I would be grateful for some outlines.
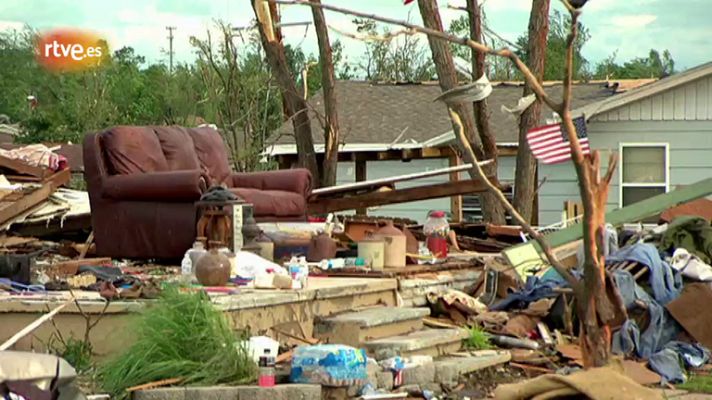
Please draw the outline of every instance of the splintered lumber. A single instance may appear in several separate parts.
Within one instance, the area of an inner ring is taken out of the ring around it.
[[[474,166],[471,164],[464,164],[464,165],[433,170],[431,171],[420,172],[378,179],[322,188],[316,189],[311,192],[313,196],[319,196],[329,194],[345,192],[351,192],[357,190],[390,185],[391,184],[404,181],[419,179],[427,177],[442,175],[469,170]],[[478,163],[481,167],[492,163],[492,160],[486,160]]]
[[[5,351],[21,339],[55,316],[58,313],[69,304],[74,301],[74,298],[70,298],[62,304],[36,320],[18,332],[0,346],[0,351]]]
[[[478,193],[487,190],[485,185],[480,180],[464,180],[460,181],[408,188],[392,190],[372,192],[344,197],[332,198],[321,198],[313,199],[308,205],[309,211],[316,214],[392,204],[431,199],[471,193]]]
[[[8,169],[24,175],[29,175],[36,178],[43,179],[54,173],[51,169],[37,166],[30,165],[23,161],[6,157],[0,155],[0,169]]]
[[[0,200],[0,225],[3,225],[18,216],[36,206],[44,201],[60,186],[68,182],[71,176],[71,172],[67,169],[56,173],[46,178],[39,187],[31,191],[23,193],[13,193]]]

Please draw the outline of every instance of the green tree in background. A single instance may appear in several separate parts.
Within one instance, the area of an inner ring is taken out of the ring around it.
[[[435,69],[427,48],[423,46],[417,36],[405,35],[397,39],[383,40],[377,39],[366,41],[366,52],[364,58],[359,65],[360,71],[365,75],[365,79],[371,81],[404,82],[416,82],[432,80],[435,78]],[[386,27],[381,29],[374,21],[362,19],[354,19],[359,33],[375,37],[388,35],[389,31]]]
[[[564,69],[566,54],[566,45],[567,37],[571,23],[571,17],[562,13],[554,9],[550,16],[550,26],[547,41],[547,47],[544,76],[544,80],[560,80],[565,76]],[[590,73],[588,67],[588,62],[582,53],[583,46],[591,37],[589,31],[580,21],[578,24],[578,33],[574,46],[573,79],[586,79],[590,77]],[[516,42],[519,49],[517,53],[525,63],[528,63],[527,44],[528,40],[526,35],[520,35]]]
[[[668,50],[664,50],[661,55],[657,50],[651,49],[647,58],[639,57],[623,63],[622,65],[615,62],[617,55],[617,51],[596,66],[594,77],[598,79],[623,79],[646,78],[661,78],[671,75],[675,72],[675,63],[672,56]]]

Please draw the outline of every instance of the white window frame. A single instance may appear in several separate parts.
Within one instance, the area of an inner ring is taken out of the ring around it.
[[[650,187],[659,188],[664,186],[665,193],[669,192],[670,184],[670,152],[669,143],[663,142],[619,142],[618,151],[620,161],[618,171],[619,178],[618,201],[619,208],[623,208],[623,189],[627,187]],[[623,183],[623,170],[624,166],[623,153],[623,148],[633,148],[636,147],[663,147],[665,152],[665,183]]]

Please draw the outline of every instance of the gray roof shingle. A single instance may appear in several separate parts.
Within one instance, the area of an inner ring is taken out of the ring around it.
[[[435,83],[380,84],[362,81],[337,81],[336,88],[338,117],[341,130],[341,141],[347,143],[391,143],[405,130],[398,143],[410,140],[421,142],[451,131],[451,126],[444,103],[432,101],[441,93],[440,87]],[[517,142],[518,132],[517,122],[500,111],[501,105],[514,107],[522,94],[523,85],[508,83],[494,84],[494,90],[487,100],[491,114],[490,123],[499,143],[508,143]],[[580,83],[575,85],[573,92],[572,110],[614,95],[615,90],[602,83]],[[320,90],[309,101],[311,106],[312,132],[315,143],[323,143],[323,131],[314,111],[323,114],[323,94]],[[295,143],[291,123],[285,123],[278,131],[276,143],[281,144]],[[556,102],[561,101],[562,84],[553,84],[544,88]],[[550,117],[552,112],[545,107],[543,117]]]

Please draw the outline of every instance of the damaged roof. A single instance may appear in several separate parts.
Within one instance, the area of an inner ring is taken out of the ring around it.
[[[363,81],[336,81],[337,105],[342,142],[352,144],[375,143],[421,143],[452,131],[450,121],[444,104],[432,102],[442,92],[437,82],[417,83],[375,83]],[[493,83],[493,91],[488,100],[491,117],[490,121],[498,143],[503,144],[512,144],[518,142],[518,132],[517,121],[501,111],[501,106],[514,107],[522,95],[523,83]],[[619,92],[618,83],[600,82],[578,83],[574,86],[572,108],[578,108],[608,98]],[[315,144],[323,144],[323,131],[314,110],[323,115],[323,94],[321,90],[309,99],[310,109],[312,134]],[[275,144],[286,145],[294,143],[292,124],[288,122],[283,125],[275,136]],[[561,101],[562,84],[558,82],[545,83],[545,89],[556,102]],[[541,123],[552,116],[551,110],[545,109]]]

